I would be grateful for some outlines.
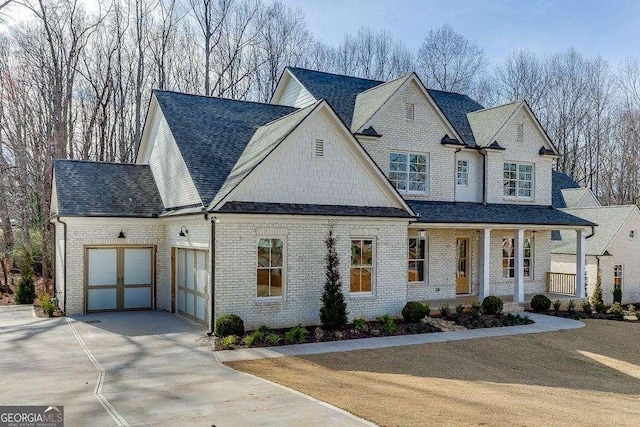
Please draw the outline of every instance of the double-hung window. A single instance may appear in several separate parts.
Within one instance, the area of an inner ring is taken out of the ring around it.
[[[284,270],[284,240],[275,238],[262,238],[258,240],[257,251],[257,298],[264,298],[274,297],[279,298],[283,298]]]
[[[391,182],[400,192],[407,193],[428,193],[429,185],[428,180],[429,158],[427,154],[390,152],[389,177]]]
[[[514,239],[503,239],[502,248],[502,264],[503,278],[515,278],[515,252]],[[531,278],[533,266],[532,259],[532,244],[531,239],[525,238],[523,242],[523,263],[524,267],[523,276],[525,278]]]
[[[374,273],[374,240],[370,238],[364,238],[360,239],[351,239],[351,246],[350,279],[350,293],[372,293]]]
[[[409,238],[408,261],[408,282],[425,282],[425,263],[426,259],[425,252],[426,247],[424,239],[414,238]]]
[[[467,186],[468,184],[468,171],[469,173],[468,165],[468,161],[466,160],[458,160],[457,163],[457,185],[460,186]]]
[[[518,199],[532,199],[534,167],[533,164],[523,163],[515,163],[505,162],[503,166],[503,196]]]

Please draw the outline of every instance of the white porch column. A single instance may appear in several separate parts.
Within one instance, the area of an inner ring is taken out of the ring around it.
[[[485,297],[489,296],[490,292],[489,285],[490,287],[490,235],[491,229],[482,229],[482,249],[481,272],[479,292],[479,298],[481,302]]]
[[[517,229],[515,233],[514,246],[515,263],[514,267],[515,271],[514,284],[514,294],[513,296],[514,302],[524,302],[524,251],[523,247],[524,239],[524,229]]]
[[[586,237],[583,229],[576,230],[577,236],[576,240],[577,244],[576,251],[576,285],[575,294],[576,298],[585,298],[585,252],[585,239]]]

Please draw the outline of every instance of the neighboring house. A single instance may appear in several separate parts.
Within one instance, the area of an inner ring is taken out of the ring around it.
[[[294,68],[285,69],[270,105],[154,90],[134,165],[58,160],[54,163],[51,216],[56,228],[56,288],[60,304],[67,314],[136,309],[160,309],[181,313],[211,326],[212,319],[229,312],[240,315],[249,329],[264,323],[274,327],[318,323],[325,273],[325,237],[330,224],[335,230],[341,275],[350,318],[399,314],[406,301],[454,298],[458,295],[502,295],[521,303],[527,294],[544,293],[546,273],[550,270],[551,230],[561,230],[577,234],[576,244],[580,255],[591,223],[551,207],[551,164],[558,153],[525,101],[487,109],[463,95],[426,89],[414,72],[388,83]],[[577,255],[578,265],[584,267],[584,257]]]
[[[565,174],[554,172],[554,194],[562,193],[562,199],[554,198],[554,205],[569,214],[580,217],[597,224],[592,234],[586,237],[586,262],[587,292],[590,296],[596,285],[598,269],[601,273],[601,281],[605,302],[612,303],[612,290],[618,286],[623,290],[623,303],[633,303],[640,302],[640,244],[637,233],[640,229],[640,211],[636,205],[610,206],[601,206],[594,194],[589,189],[581,187]],[[560,230],[554,237],[552,244],[552,254],[551,271],[559,273],[575,273],[575,234]]]

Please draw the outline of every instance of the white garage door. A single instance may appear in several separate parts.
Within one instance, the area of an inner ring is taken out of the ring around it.
[[[86,312],[107,311],[117,311],[151,309],[153,300],[154,252],[154,247],[130,247],[104,248],[86,248]]]
[[[204,323],[207,319],[208,309],[207,305],[208,297],[208,252],[203,250],[197,250],[177,249],[176,266],[174,270],[176,273],[177,295],[177,308],[178,312]]]

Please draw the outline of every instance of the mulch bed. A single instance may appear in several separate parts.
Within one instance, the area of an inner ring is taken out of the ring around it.
[[[9,275],[8,284],[4,284],[0,285],[0,306],[16,305],[14,298],[17,288],[21,278],[19,274],[13,273]],[[41,295],[45,293],[45,281],[43,277],[35,277],[35,287],[36,295]],[[51,317],[46,315],[40,306],[38,306],[37,297],[33,304],[35,312],[38,317]],[[57,307],[52,317],[59,317],[63,316],[63,312]],[[52,289],[52,281],[48,280],[49,289]]]
[[[578,320],[583,319],[596,319],[611,320],[634,323],[639,321],[635,314],[635,311],[629,311],[625,305],[622,316],[614,314],[609,312],[609,308],[607,308],[605,312],[600,312],[586,313],[578,310],[571,312],[566,310],[554,311],[556,310],[538,313],[542,314]]]
[[[402,318],[394,319],[395,330],[390,330],[378,321],[370,321],[360,328],[356,329],[351,324],[335,330],[325,329],[317,325],[307,326],[303,341],[298,343],[328,342],[355,339],[443,332],[448,330],[436,326],[423,320],[418,322],[405,322]],[[444,318],[435,318],[435,320],[444,320],[452,325],[457,325],[467,329],[488,328],[531,324],[535,322],[527,317],[508,314],[502,315],[493,315],[464,313],[451,315]],[[271,329],[263,334],[261,338],[255,339],[250,346],[238,342],[234,344],[225,346],[223,343],[224,337],[218,337],[215,341],[215,350],[269,347],[296,344],[285,339],[285,335],[291,328],[283,328],[281,329]],[[269,341],[268,335],[279,336],[278,340]],[[256,331],[248,331],[245,336],[254,334]]]

